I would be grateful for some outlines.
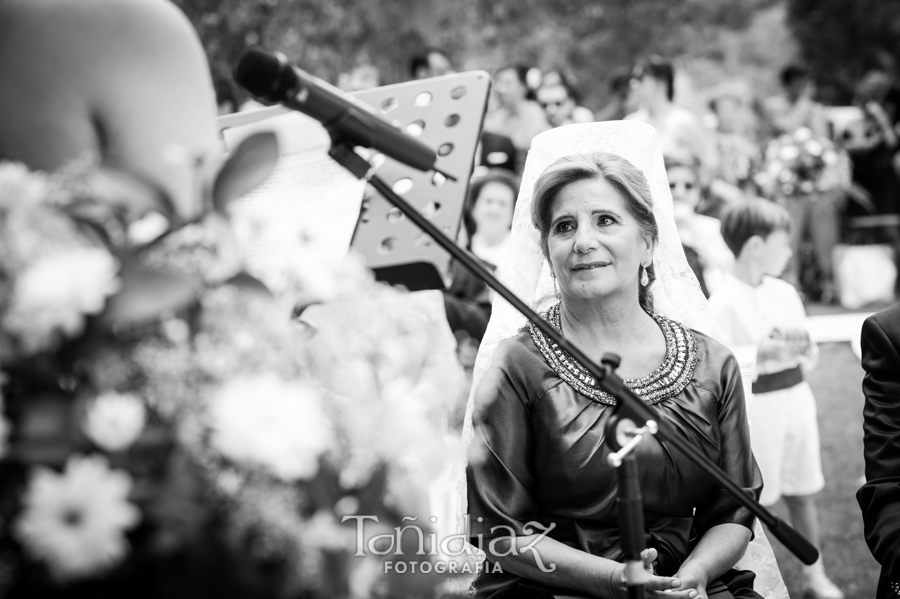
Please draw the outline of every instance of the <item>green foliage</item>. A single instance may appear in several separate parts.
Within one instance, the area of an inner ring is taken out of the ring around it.
[[[328,80],[336,81],[339,73],[348,71],[357,64],[370,63],[378,67],[385,82],[393,82],[405,79],[406,62],[412,45],[421,43],[416,33],[403,29],[405,9],[409,3],[405,0],[380,0],[376,2],[358,2],[354,0],[173,0],[187,15],[199,32],[214,72],[229,75],[242,49],[251,44],[261,44],[284,53],[304,69]]]
[[[453,8],[445,12],[440,30],[443,44],[465,59],[464,66],[495,69],[509,63],[520,62],[537,65],[544,69],[566,67],[573,73],[589,107],[598,108],[607,97],[610,77],[616,68],[628,68],[639,57],[656,54],[669,58],[707,85],[714,85],[726,77],[746,75],[740,52],[746,48],[731,43],[735,52],[726,53],[723,36],[741,37],[757,20],[758,16],[779,3],[771,0],[608,0],[601,2],[586,0],[564,0],[553,2],[537,0],[462,0],[450,3]]]
[[[525,63],[546,69],[564,67],[575,75],[588,107],[597,108],[607,99],[610,75],[616,67],[629,67],[636,58],[655,53],[674,58],[681,67],[695,62],[704,71],[711,65],[729,64],[722,68],[712,68],[708,80],[739,74],[744,64],[734,54],[743,48],[737,39],[755,23],[760,14],[782,3],[775,0],[383,0],[363,2],[351,0],[175,0],[196,26],[216,71],[228,73],[242,47],[250,43],[260,43],[283,52],[307,70],[332,81],[358,64],[370,63],[379,68],[384,84],[408,79],[407,64],[412,53],[430,45],[447,49],[461,68],[495,70],[507,64]],[[779,55],[778,65],[764,65],[774,70],[788,59]],[[756,53],[755,58],[771,59],[771,53]],[[730,34],[729,43],[722,42]]]
[[[869,70],[877,67],[893,69],[900,55],[900,3],[895,0],[788,0],[789,24],[799,44],[802,57],[813,73],[824,99],[834,102],[849,102],[852,98],[853,85]]]

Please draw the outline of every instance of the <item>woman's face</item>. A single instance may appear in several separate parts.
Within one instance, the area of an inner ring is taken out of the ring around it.
[[[472,209],[472,217],[476,225],[476,231],[483,233],[490,231],[499,231],[508,232],[511,227],[513,217],[515,200],[513,190],[508,186],[500,182],[492,181],[484,184]]]
[[[683,166],[672,166],[667,169],[667,176],[673,201],[675,204],[676,211],[688,209],[693,212],[700,203],[701,195],[697,175],[693,169]]]
[[[511,106],[525,99],[527,92],[526,88],[519,79],[515,71],[511,69],[507,69],[500,72],[496,75],[494,89],[498,99],[503,106]]]
[[[548,256],[562,296],[587,300],[606,298],[622,294],[632,294],[637,302],[640,265],[651,263],[655,244],[645,239],[637,219],[626,209],[626,201],[612,185],[602,178],[575,182],[563,188],[556,197],[551,208],[551,221],[548,239]]]

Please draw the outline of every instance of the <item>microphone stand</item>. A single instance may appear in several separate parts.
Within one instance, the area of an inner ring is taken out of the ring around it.
[[[812,565],[818,558],[818,550],[804,537],[761,505],[720,469],[718,465],[678,434],[675,428],[626,386],[609,364],[598,364],[565,338],[520,299],[466,251],[461,248],[395,192],[375,174],[371,165],[353,150],[353,143],[338,137],[333,130],[329,130],[333,140],[328,154],[356,177],[367,181],[384,197],[452,256],[520,312],[540,330],[583,365],[594,378],[600,388],[617,399],[616,415],[621,419],[627,418],[640,427],[656,428],[656,435],[685,456],[765,524],[769,531],[805,564]],[[619,476],[636,483],[636,466],[627,466]],[[629,496],[626,500],[633,503],[636,499]]]
[[[618,482],[617,493],[617,508],[619,517],[625,569],[625,581],[629,599],[644,599],[646,585],[649,580],[649,572],[644,566],[642,553],[646,546],[646,533],[636,457],[633,452],[646,434],[656,435],[659,427],[655,421],[649,420],[639,429],[631,418],[623,417],[619,408],[622,404],[618,403],[606,427],[606,443],[615,451],[608,456],[608,462],[616,469]],[[611,373],[620,365],[619,355],[608,353],[601,358],[601,362]]]

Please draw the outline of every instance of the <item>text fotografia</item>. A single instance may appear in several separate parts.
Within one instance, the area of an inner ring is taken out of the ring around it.
[[[491,540],[485,545],[484,534],[471,535],[468,515],[462,533],[447,536],[439,540],[436,533],[414,523],[419,517],[403,517],[402,521],[411,523],[393,527],[392,532],[368,536],[365,529],[366,523],[379,524],[378,515],[344,515],[341,522],[356,521],[356,544],[354,556],[427,556],[449,558],[474,557],[475,553],[468,541],[472,540],[493,559],[530,553],[538,567],[545,572],[556,571],[556,564],[544,564],[535,546],[555,528],[555,522],[546,527],[542,523],[531,521],[525,524],[522,531],[528,539],[519,539],[519,533],[510,526],[498,525],[489,529]],[[433,563],[420,560],[395,560],[385,562],[385,572],[406,573],[451,573],[502,572],[495,559],[491,562],[482,560],[475,563],[450,561]],[[436,517],[430,517],[430,523],[438,522]],[[480,516],[477,521],[482,522]]]
[[[383,570],[385,574],[391,573],[404,574],[471,574],[492,573],[502,573],[503,571],[499,563],[492,563],[485,560],[475,562],[468,560],[459,562],[450,560],[426,561],[396,561],[390,560],[384,562]]]

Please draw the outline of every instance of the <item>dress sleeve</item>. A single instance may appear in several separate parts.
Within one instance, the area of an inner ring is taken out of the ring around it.
[[[528,406],[526,384],[502,365],[490,367],[476,389],[474,415],[475,437],[468,451],[467,484],[471,535],[481,535],[485,539],[515,535],[519,536],[535,533],[526,531],[529,522],[538,520],[540,514],[534,498],[533,451],[533,439],[531,411]]]
[[[720,435],[719,467],[747,493],[758,501],[762,488],[762,477],[752,453],[742,380],[736,359],[731,354],[725,359],[721,375],[721,395],[718,399],[718,416]],[[704,503],[697,506],[694,523],[699,537],[714,526],[727,523],[736,523],[753,530],[754,515],[723,489],[716,487],[711,492]]]
[[[856,494],[863,516],[865,538],[871,551],[886,573],[896,580],[900,577],[900,352],[876,320],[870,317],[863,325],[862,338],[862,364],[865,371],[863,390],[865,396],[864,419],[864,449],[866,482]]]

